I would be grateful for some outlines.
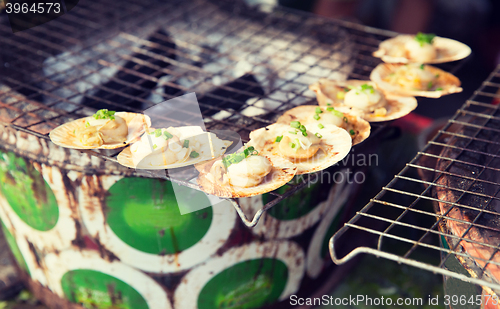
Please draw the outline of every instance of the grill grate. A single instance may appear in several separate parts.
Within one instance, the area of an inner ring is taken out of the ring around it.
[[[360,253],[367,253],[460,279],[500,291],[498,269],[500,262],[498,251],[500,240],[500,179],[497,175],[500,170],[500,140],[498,136],[500,129],[500,111],[497,105],[500,101],[500,65],[473,95],[425,147],[399,174],[340,230],[330,239],[330,249],[333,260],[337,263],[343,263]],[[376,237],[378,241],[375,247],[342,248],[338,245],[343,240],[353,236],[360,237]],[[447,263],[455,257],[463,263],[470,276],[452,272],[446,268]],[[435,261],[427,258],[438,253],[444,257]]]
[[[13,35],[5,15],[0,15],[0,123],[47,141],[50,130],[68,121],[93,114],[99,108],[139,112],[165,100],[190,92],[196,91],[207,130],[231,130],[238,133],[246,143],[250,131],[270,124],[283,112],[296,105],[315,102],[314,94],[307,86],[321,77],[367,79],[371,71],[380,61],[370,56],[380,41],[395,34],[346,22],[325,19],[279,8],[266,8],[270,13],[232,1],[171,1],[167,3],[153,0],[99,1],[82,0],[70,12],[48,23]],[[236,204],[237,209],[248,227],[255,225],[262,212],[307,184],[296,184],[284,195],[273,193],[277,198],[269,203],[249,221]],[[84,153],[114,162],[119,151],[83,151]],[[79,165],[72,157],[63,162],[55,160],[50,163],[64,167]],[[4,144],[4,148],[15,151],[15,146]],[[184,185],[196,188],[195,184],[185,181]],[[376,135],[379,125],[371,129]],[[128,170],[126,175],[137,175]]]

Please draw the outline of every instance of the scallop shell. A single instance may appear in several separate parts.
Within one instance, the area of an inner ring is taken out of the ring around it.
[[[337,93],[338,91],[348,86],[352,86],[356,87],[364,84],[368,84],[376,88],[375,82],[359,80],[337,81],[324,79],[320,79],[319,81],[309,86],[309,88],[315,92],[320,106],[325,106],[329,105],[342,112],[358,116],[369,122],[380,122],[394,120],[402,117],[408,114],[417,107],[417,100],[413,97],[404,97],[386,93],[383,93],[387,102],[386,108],[387,112],[384,116],[377,116],[372,112],[368,112],[343,105],[343,99],[337,99]]]
[[[232,143],[231,141],[221,140],[214,133],[208,132],[203,132],[201,135],[206,135],[206,140],[211,142],[211,147],[210,144],[203,145],[199,152],[199,156],[195,158],[190,158],[186,161],[173,164],[156,164],[163,161],[163,149],[161,148],[155,150],[144,158],[136,165],[133,161],[133,157],[130,146],[124,149],[117,157],[117,159],[120,164],[130,168],[157,170],[168,169],[182,167],[193,165],[219,157],[224,154],[226,150]],[[191,134],[193,126],[175,127],[181,134],[181,139],[193,136]]]
[[[365,120],[358,116],[353,115],[346,113],[343,116],[347,118],[347,122],[343,121],[342,124],[342,128],[348,132],[351,130],[353,130],[355,134],[351,135],[352,141],[353,146],[360,143],[366,139],[370,134],[371,127],[369,123]],[[302,105],[304,106],[299,106],[287,111],[281,116],[278,118],[277,123],[290,124],[291,121],[298,121],[307,126],[307,122],[311,115],[315,113],[317,106],[311,105]],[[326,107],[322,106],[321,109],[326,113]]]
[[[297,175],[311,173],[323,170],[333,165],[343,159],[350,151],[352,144],[352,140],[349,134],[345,130],[334,125],[325,124],[323,130],[315,126],[306,127],[310,132],[314,134],[318,133],[322,135],[321,142],[326,151],[320,150],[313,156],[306,160],[294,161],[293,165],[297,167]],[[275,142],[276,137],[281,135],[286,131],[290,130],[290,126],[280,123],[276,123],[266,127],[255,130],[250,133],[250,141],[246,146],[254,146],[260,155],[282,157]]]
[[[126,141],[122,143],[106,144],[97,147],[95,146],[86,146],[81,144],[73,133],[78,128],[80,128],[85,125],[85,122],[88,117],[77,119],[59,126],[51,131],[49,135],[52,142],[57,145],[68,148],[77,149],[114,149],[123,147],[138,140],[145,131],[145,126],[149,127],[151,123],[149,116],[137,113],[125,112],[118,112],[114,114],[124,119],[128,128],[128,133]]]
[[[416,62],[409,58],[408,54],[405,49],[405,43],[409,40],[413,40],[415,36],[413,35],[398,35],[398,36],[391,38],[380,43],[378,50],[373,53],[374,57],[380,58],[387,63],[403,63]],[[426,62],[432,64],[449,62],[463,59],[470,55],[471,51],[470,47],[458,41],[441,37],[435,37],[433,43],[437,52],[436,59]],[[404,56],[398,56],[403,52]]]
[[[270,172],[259,185],[252,187],[246,188],[229,185],[225,186],[210,181],[206,176],[209,172],[212,166],[219,158],[203,164],[199,164],[195,167],[200,173],[197,179],[197,182],[201,189],[205,192],[219,197],[228,198],[249,197],[266,193],[277,189],[289,182],[295,175],[298,167],[293,166],[288,160],[275,156],[266,156],[273,166]]]
[[[406,96],[419,96],[433,98],[438,98],[444,95],[461,92],[463,90],[460,86],[461,82],[457,77],[450,73],[429,65],[424,65],[424,69],[429,71],[435,75],[439,74],[435,84],[438,88],[442,88],[442,90],[427,91],[428,90],[409,90],[385,81],[384,78],[396,71],[400,67],[406,64],[397,64],[381,63],[370,73],[370,79],[376,84],[378,88],[383,90],[384,92],[388,92],[392,94]]]

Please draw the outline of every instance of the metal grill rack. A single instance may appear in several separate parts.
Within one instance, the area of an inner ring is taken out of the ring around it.
[[[500,129],[500,110],[497,105],[500,101],[500,65],[473,95],[437,134],[393,180],[330,239],[330,252],[335,263],[344,263],[360,253],[367,253],[449,276],[500,291],[499,277],[493,279],[500,264],[498,252],[500,237],[499,223],[500,213],[498,206],[500,188],[499,163],[500,140],[498,136]],[[344,238],[348,239],[354,235],[361,237],[375,237],[379,241],[372,247],[343,248],[339,246]],[[467,276],[446,269],[447,262],[456,257],[471,274]],[[439,252],[444,257],[437,264],[426,258]]]
[[[5,14],[0,17],[0,123],[45,140],[50,130],[68,121],[90,115],[100,108],[140,112],[160,102],[190,92],[196,92],[207,130],[231,130],[238,133],[246,143],[250,131],[270,124],[284,111],[297,105],[315,102],[314,94],[307,86],[321,77],[368,79],[369,73],[380,61],[370,56],[382,40],[395,34],[347,22],[323,19],[312,15],[272,7],[250,8],[238,1],[141,1],[137,0],[115,1],[106,0],[98,1],[82,0],[69,12],[54,21],[13,35]],[[306,185],[302,183],[293,186],[285,195],[273,193],[277,198],[267,204],[251,221],[236,206],[246,225],[253,226],[264,211]],[[89,154],[114,162],[119,151],[83,151]],[[182,182],[185,186],[196,187],[192,182]],[[51,162],[63,167],[69,162]],[[124,170],[126,175],[135,175],[133,170]],[[376,126],[371,131],[377,133]]]

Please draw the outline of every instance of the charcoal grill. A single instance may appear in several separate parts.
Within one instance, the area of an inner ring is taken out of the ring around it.
[[[491,74],[470,99],[466,102],[437,134],[394,179],[330,239],[330,252],[335,263],[344,263],[360,253],[367,253],[480,285],[490,292],[500,291],[500,284],[491,278],[488,268],[499,264],[493,259],[498,251],[498,246],[472,237],[473,233],[489,235],[494,239],[499,238],[494,234],[499,231],[494,222],[499,213],[496,207],[500,185],[491,175],[499,172],[497,164],[498,158],[498,130],[500,87],[500,65]],[[352,247],[339,254],[341,240],[354,233],[358,237],[374,237],[379,240],[373,247]],[[481,246],[491,249],[491,255],[482,258],[465,250],[463,244]],[[456,257],[464,266],[471,276],[446,269],[446,265]],[[457,236],[448,227],[451,222],[464,226],[464,232]],[[469,212],[471,216],[470,220],[457,218],[456,212]],[[438,253],[444,257],[433,262],[427,257]],[[449,199],[444,195],[436,192],[453,192],[454,199]],[[439,205],[445,205],[448,211],[439,211]],[[457,168],[467,172],[457,173]],[[443,182],[445,178],[453,181]]]
[[[48,132],[60,124],[93,114],[97,108],[108,108],[120,111],[140,112],[158,103],[192,91],[196,92],[207,130],[230,130],[238,133],[246,143],[250,131],[270,124],[283,112],[297,105],[316,102],[314,94],[307,86],[322,77],[368,79],[369,73],[380,61],[370,56],[380,42],[395,33],[362,26],[348,22],[323,19],[311,15],[273,7],[248,7],[239,1],[172,1],[165,3],[158,1],[82,1],[75,8],[56,20],[29,30],[13,34],[4,15],[0,24],[1,59],[0,78],[0,120],[4,128],[2,147],[38,161],[87,173],[137,175],[136,171],[115,164],[118,151],[78,151],[54,148],[48,141]],[[307,185],[307,180],[294,185],[284,194],[272,193],[275,197],[249,220],[233,200],[235,207],[247,226],[254,226],[264,211]],[[33,137],[34,145],[15,145],[15,137],[20,134]],[[189,179],[181,181],[172,179],[186,186],[197,188]],[[372,135],[376,135],[380,125],[372,127]]]

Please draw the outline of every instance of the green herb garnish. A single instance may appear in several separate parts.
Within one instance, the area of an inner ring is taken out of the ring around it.
[[[315,113],[318,114],[323,113],[322,109],[320,107],[316,107],[315,109]]]
[[[373,87],[374,86],[372,86],[368,84],[364,84],[360,86],[360,90],[363,92],[370,91],[370,93],[374,93],[375,91]]]
[[[420,46],[424,46],[426,44],[432,44],[434,37],[435,39],[435,34],[425,34],[419,31],[415,37],[415,40],[420,43]]]
[[[153,146],[153,149],[156,149],[157,147],[157,145],[155,143]]]
[[[325,127],[321,124],[318,124],[318,128],[322,129]]]
[[[277,136],[275,140],[276,143],[280,142],[282,140],[283,136],[284,135],[280,136]]]
[[[438,88],[436,88],[435,91],[440,91],[444,89],[440,87]]]
[[[95,119],[109,119],[113,120],[116,118],[113,116],[115,113],[115,111],[109,111],[106,109],[102,109],[98,111],[93,115],[94,120]]]
[[[90,124],[87,120],[85,123],[85,127],[89,127],[90,125]]]
[[[199,153],[195,152],[197,151],[193,151],[190,153],[190,157],[193,158],[195,158],[199,156]]]
[[[313,118],[316,120],[319,120],[320,118],[321,117],[317,114],[315,114]]]
[[[348,121],[347,117],[344,116],[343,119],[344,122],[347,123],[348,123]]]
[[[296,135],[298,132],[299,131],[289,131],[289,133]]]
[[[154,132],[155,137],[160,137],[162,134],[162,130],[160,129],[156,129]]]
[[[315,136],[319,138],[322,138],[322,135],[319,133],[315,133]]]
[[[420,67],[421,70],[424,70],[424,64],[421,64]]]
[[[327,107],[327,111],[331,112],[332,111],[335,109],[332,107]]]
[[[330,112],[332,112],[332,114],[340,118],[343,118],[344,116],[345,115],[341,112],[334,109]]]
[[[240,162],[246,158],[252,155],[258,155],[258,151],[252,146],[251,146],[247,148],[242,152],[235,153],[225,156],[222,160],[223,164],[226,169],[232,164],[235,164]]]
[[[433,86],[433,82],[432,81],[428,81],[430,82],[427,84],[427,89],[430,90]]]
[[[292,142],[290,142],[289,145],[293,150],[296,146],[296,144]]]
[[[173,137],[173,135],[167,131],[164,131],[163,134],[165,139],[167,140]]]
[[[355,131],[352,129],[348,132],[352,135],[355,135]]]
[[[300,122],[298,121],[291,121],[290,125],[291,127],[296,128],[298,129],[300,126]]]
[[[184,140],[183,144],[183,148],[188,148],[189,146],[189,140]]]

